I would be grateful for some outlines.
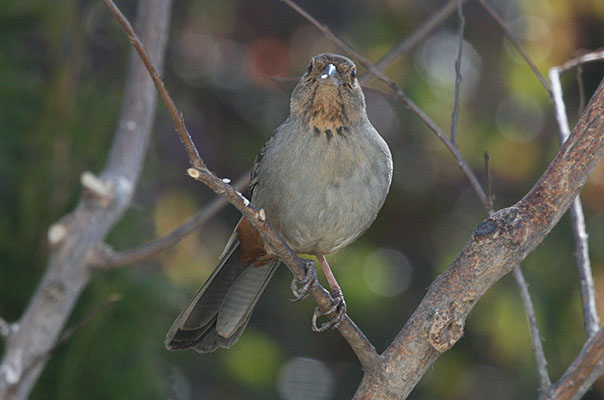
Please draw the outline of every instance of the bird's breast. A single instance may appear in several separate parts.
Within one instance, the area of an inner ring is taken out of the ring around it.
[[[390,184],[391,166],[389,151],[385,154],[382,147],[386,145],[376,132],[374,137],[359,133],[348,127],[339,134],[337,125],[320,129],[312,128],[303,134],[282,136],[265,153],[258,171],[259,182],[254,192],[253,204],[264,209],[270,223],[296,252],[319,255],[332,253],[352,242],[370,226],[383,203]]]

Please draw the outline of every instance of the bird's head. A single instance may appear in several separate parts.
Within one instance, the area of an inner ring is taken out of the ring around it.
[[[356,76],[356,66],[351,60],[343,56],[332,54],[324,53],[316,56],[311,59],[306,71],[297,84],[292,94],[290,104],[291,116],[299,118],[315,127],[320,129],[338,126],[348,126],[356,124],[366,117],[365,100],[362,90]]]

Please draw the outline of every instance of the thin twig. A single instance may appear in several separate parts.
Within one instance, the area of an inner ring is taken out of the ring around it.
[[[604,371],[604,327],[597,331],[595,335],[587,340],[579,354],[574,361],[568,368],[560,380],[552,387],[548,393],[544,393],[538,398],[541,400],[578,400],[583,396],[595,381]]]
[[[250,205],[249,201],[230,185],[217,177],[207,169],[185,127],[183,116],[177,109],[166,89],[159,75],[148,58],[147,53],[128,21],[111,0],[103,0],[121,24],[150,74],[156,87],[170,112],[178,134],[183,142],[192,167],[187,170],[188,174],[193,178],[202,182],[220,196],[225,198],[243,214],[260,234],[265,243],[271,246],[276,255],[290,270],[296,279],[303,280],[309,262],[298,257],[276,232],[267,223],[263,210],[259,210]],[[373,346],[358,327],[354,323],[346,314],[338,326],[339,332],[349,344],[366,370],[375,370],[379,365],[380,357]],[[334,300],[329,293],[316,281],[309,291],[321,309],[325,311],[330,310],[334,304]]]
[[[531,329],[531,336],[533,348],[539,379],[540,392],[545,393],[551,388],[551,382],[547,368],[547,362],[545,358],[541,339],[539,331],[534,308],[528,288],[528,285],[519,267],[513,270],[514,276],[519,288],[520,295],[525,308]]]
[[[494,211],[494,205],[492,193],[492,178],[490,166],[490,157],[487,151],[484,151],[484,164],[486,180],[486,186],[487,200],[486,209],[490,216]]]
[[[411,50],[425,39],[429,35],[457,9],[457,4],[458,0],[449,0],[445,5],[435,12],[421,25],[401,41],[398,46],[392,50],[382,58],[375,63],[376,68],[383,71],[396,61],[400,57]],[[365,73],[358,80],[363,84],[367,84],[375,77],[369,73]],[[467,0],[461,0],[463,3]]]
[[[482,188],[479,181],[463,157],[455,144],[449,140],[447,136],[442,129],[419,108],[404,92],[399,86],[385,75],[364,57],[330,31],[330,29],[319,22],[298,5],[291,0],[282,0],[319,29],[331,40],[355,58],[371,73],[378,79],[387,84],[394,93],[396,100],[400,102],[416,114],[437,136],[445,145],[454,156],[459,167],[470,181],[471,185],[483,204],[487,202],[486,194]]]
[[[108,270],[140,262],[153,256],[173,246],[194,231],[203,225],[229,203],[222,197],[218,197],[202,209],[194,216],[168,234],[162,237],[141,245],[132,249],[116,252],[111,252],[101,251],[104,253],[94,267],[97,270]],[[237,190],[242,191],[246,187],[249,180],[249,171],[235,181],[233,185]]]
[[[583,112],[585,105],[585,101],[584,88],[583,79],[582,75],[583,69],[581,65],[577,66],[577,81],[579,93],[579,104],[577,114],[577,118],[580,118]]]
[[[459,24],[458,33],[458,46],[457,55],[455,63],[455,86],[454,105],[452,113],[452,118],[450,133],[450,138],[451,142],[455,143],[457,134],[457,125],[459,110],[459,104],[461,84],[462,79],[461,70],[462,54],[465,22],[465,18],[463,14],[462,1],[458,0],[457,4]]]
[[[552,93],[550,85],[527,53],[517,39],[508,26],[498,14],[495,9],[484,0],[478,0],[480,3],[501,28],[506,36],[525,60],[538,79],[551,97]]]
[[[583,55],[570,60],[561,65],[562,66],[557,67],[561,74],[571,69],[579,66],[585,64],[593,62],[600,61],[604,60],[604,50],[600,50],[598,51],[590,52]]]
[[[577,196],[571,206],[571,213],[572,227],[576,248],[575,254],[577,263],[584,317],[584,323],[588,338],[591,337],[599,330],[599,319],[596,308],[595,293],[594,285],[589,256],[587,236],[580,196]],[[559,127],[559,139],[561,144],[567,140],[570,134],[570,129],[567,117],[560,81],[560,67],[555,67],[550,70],[550,79],[552,83],[552,90],[557,122]]]
[[[152,79],[169,111],[172,118],[179,121],[175,126],[178,134],[184,146],[190,162],[193,167],[202,169],[206,167],[193,143],[190,135],[184,123],[183,116],[178,111],[172,98],[165,89],[159,73],[155,68],[146,50],[136,34],[128,19],[123,15],[111,0],[103,0],[106,5],[124,29],[130,41],[140,56]],[[160,87],[165,90],[159,90]]]

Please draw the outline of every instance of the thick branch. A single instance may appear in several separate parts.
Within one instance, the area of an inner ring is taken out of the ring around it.
[[[68,317],[91,276],[86,266],[89,253],[101,243],[111,228],[119,219],[129,204],[143,161],[152,124],[155,106],[155,90],[141,62],[133,54],[119,123],[112,145],[109,161],[99,179],[90,173],[82,174],[83,193],[75,210],[49,229],[49,241],[52,246],[46,271],[39,286],[19,322],[19,335],[13,335],[7,340],[4,357],[0,366],[0,399],[26,399],[46,362],[36,362],[53,347]],[[141,0],[138,9],[137,22],[144,38],[149,44],[153,62],[161,68],[166,40],[166,34],[169,20],[171,1],[161,0]]]
[[[464,248],[447,270],[434,281],[421,303],[394,341],[383,354],[385,364],[378,372],[366,373],[355,397],[359,399],[371,398],[390,399],[405,398],[430,366],[441,353],[449,349],[461,337],[466,317],[477,301],[494,283],[518,264],[542,241],[568,208],[604,153],[604,85],[600,84],[593,98],[573,132],[537,183],[526,196],[512,207],[500,210],[479,225],[475,230]]]

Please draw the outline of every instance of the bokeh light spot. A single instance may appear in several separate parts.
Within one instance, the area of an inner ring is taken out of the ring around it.
[[[297,357],[290,360],[282,367],[278,381],[278,390],[284,400],[321,400],[331,398],[335,385],[333,375],[324,363],[315,359],[303,357]]]
[[[411,280],[412,271],[410,263],[406,257],[401,252],[390,249],[381,249],[368,255],[365,260],[364,269],[364,277],[367,284],[371,290],[378,294],[389,297],[393,297],[401,293],[408,288]]]

